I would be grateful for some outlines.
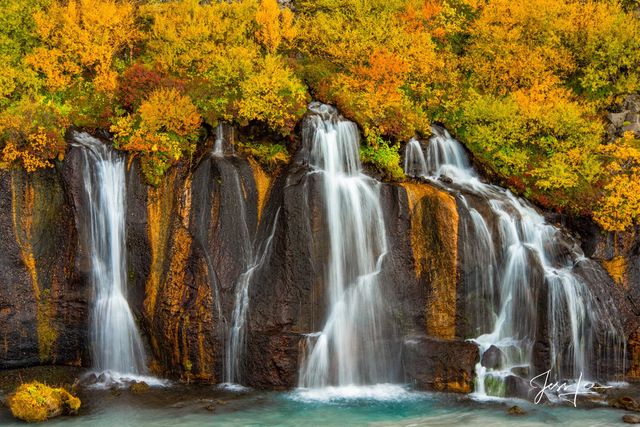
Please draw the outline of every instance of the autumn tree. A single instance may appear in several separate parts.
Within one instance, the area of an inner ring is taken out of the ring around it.
[[[293,42],[297,33],[297,29],[294,24],[293,13],[289,8],[280,8],[277,0],[261,0],[255,16],[256,23],[258,28],[256,32],[256,40],[266,49],[271,53],[276,52],[283,41],[289,43]]]
[[[594,215],[595,220],[607,231],[623,231],[640,222],[640,140],[636,139],[631,133],[627,132],[623,137],[614,143],[605,145],[601,149],[609,174],[604,190],[603,196],[595,210]]]
[[[37,12],[34,16],[37,27],[37,32],[43,45],[35,49],[27,58],[28,63],[46,76],[48,87],[54,91],[64,89],[71,85],[74,78],[82,78],[91,81],[98,92],[112,92],[116,89],[117,71],[114,65],[119,54],[129,55],[134,44],[139,37],[139,32],[135,24],[135,9],[133,4],[127,0],[71,0],[65,3],[53,2],[47,10]]]
[[[62,113],[54,106],[46,102],[41,98],[33,98],[26,97],[0,112],[0,140],[4,145],[0,153],[0,161],[10,165],[19,165],[29,172],[53,166],[52,159],[63,159],[66,146],[64,140],[64,135],[69,123]]]
[[[183,155],[193,153],[201,124],[201,118],[189,97],[181,94],[175,89],[160,88],[152,92],[147,100],[143,102],[135,114],[122,117],[116,120],[111,129],[114,135],[115,147],[141,156],[142,170],[149,184],[155,185],[159,184],[161,178],[168,168],[179,161]]]
[[[149,5],[143,9],[143,15],[153,22],[151,30],[146,36],[147,47],[146,59],[154,67],[187,81],[186,89],[206,122],[214,126],[220,120],[246,123],[252,120],[261,121],[274,131],[285,134],[290,133],[304,112],[303,105],[308,101],[305,88],[287,64],[287,59],[276,52],[282,41],[291,41],[295,35],[291,12],[279,9],[275,0],[258,2],[251,0],[202,4],[196,0],[187,0],[180,2]]]
[[[316,2],[304,1],[298,5],[301,14],[300,49],[308,66],[305,71],[306,77],[317,97],[327,102],[337,105],[345,115],[361,125],[369,142],[375,145],[379,136],[406,141],[416,133],[430,134],[428,119],[418,99],[431,80],[431,74],[438,62],[431,36],[424,28],[406,19],[403,1],[385,2],[381,1],[363,2],[353,0],[325,1]]]

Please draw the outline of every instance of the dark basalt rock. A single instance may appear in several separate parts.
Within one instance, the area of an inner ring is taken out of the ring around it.
[[[452,341],[440,340],[422,336],[424,337],[411,337],[405,341],[403,357],[406,380],[420,390],[449,391],[449,392],[470,393],[473,389],[474,368],[479,359],[478,347],[468,342],[458,340]]]
[[[29,174],[21,170],[0,170],[0,277],[0,328],[3,344],[0,350],[0,369],[35,365],[41,363],[78,364],[85,358],[86,352],[87,309],[88,291],[73,266],[77,243],[77,234],[73,218],[73,209],[66,192],[63,180],[56,169],[48,169]]]
[[[534,390],[529,383],[529,381],[514,375],[508,375],[505,379],[505,397],[510,398],[514,398],[529,399],[535,394]]]
[[[492,345],[483,353],[481,361],[482,366],[486,367],[486,368],[495,370],[496,369],[500,369],[503,364],[504,355],[501,350],[496,347]]]
[[[280,176],[274,185],[261,222],[258,240],[264,240],[275,225],[271,250],[264,265],[256,271],[250,289],[250,336],[247,360],[247,382],[254,387],[291,387],[297,384],[300,352],[299,345],[305,334],[316,332],[322,329],[328,308],[325,285],[326,263],[328,255],[328,235],[320,174],[310,174],[302,161],[292,165],[287,174]],[[391,321],[383,327],[383,335],[390,340],[397,340],[399,335],[423,332],[426,289],[419,285],[415,277],[409,235],[410,225],[406,195],[401,187],[383,184],[380,188],[381,201],[387,230],[388,251],[383,261],[379,282],[386,297]],[[402,348],[399,340],[395,348]]]
[[[270,334],[264,331],[260,331],[256,333],[252,332],[248,338],[248,354],[251,356],[246,359],[247,384],[252,387],[260,389],[273,389],[278,390],[289,389],[297,386],[298,374],[298,365],[300,358],[300,351],[301,341],[306,338],[299,334],[280,332]]]
[[[379,279],[386,294],[386,299],[392,314],[392,320],[398,327],[396,333],[400,336],[420,335],[424,333],[425,317],[425,309],[429,292],[429,284],[420,282],[416,276],[410,238],[411,232],[411,221],[407,196],[404,188],[396,185],[382,184],[380,191],[382,208],[387,234],[388,252],[385,257]],[[397,346],[402,347],[401,342]]]
[[[214,382],[221,380],[225,334],[232,318],[236,282],[251,260],[251,253],[275,230],[270,252],[254,275],[249,290],[250,307],[245,364],[246,384],[259,388],[294,388],[306,334],[321,330],[327,311],[325,279],[328,249],[327,228],[320,175],[310,174],[301,149],[286,172],[274,178],[263,212],[259,214],[259,193],[251,164],[240,156],[204,157],[197,166],[181,164],[171,169],[158,189],[145,185],[136,159],[127,162],[127,202],[128,296],[158,374]],[[48,363],[89,363],[87,337],[91,289],[89,285],[90,255],[82,242],[87,206],[83,188],[81,148],[72,147],[58,169],[29,174],[0,170],[0,335],[6,344],[0,347],[0,368]],[[421,389],[471,392],[475,365],[479,358],[477,347],[460,339],[480,335],[468,325],[489,321],[473,310],[481,292],[468,284],[482,266],[464,258],[465,214],[460,207],[460,195],[484,217],[493,236],[499,235],[497,220],[491,216],[487,202],[479,196],[450,190],[458,199],[459,233],[455,308],[448,303],[436,307],[452,310],[455,323],[452,341],[426,337],[429,301],[435,285],[429,277],[416,277],[411,237],[411,219],[405,187],[382,183],[379,187],[389,249],[383,261],[380,281],[391,319],[383,334],[402,348],[402,362],[397,364],[408,379]],[[592,227],[581,234],[586,253],[599,259],[613,277],[617,260],[623,260],[623,274],[612,279],[595,263],[574,259],[573,240],[558,235],[562,242],[552,257],[560,264],[575,264],[575,272],[586,280],[600,304],[618,306],[626,334],[631,337],[627,365],[640,378],[640,233],[607,235]],[[529,325],[534,341],[534,357],[532,370],[507,378],[507,394],[526,398],[529,387],[524,378],[546,371],[550,363],[548,295],[543,272],[533,268],[529,273],[536,303],[526,308],[537,312],[537,325]],[[47,308],[37,301],[25,253],[32,253],[41,294],[48,296]],[[495,370],[501,366],[501,351],[494,347],[484,353],[482,364]],[[613,371],[616,367],[605,364],[591,368],[592,372]],[[37,338],[54,330],[50,344]],[[433,245],[425,245],[425,250],[440,253]]]

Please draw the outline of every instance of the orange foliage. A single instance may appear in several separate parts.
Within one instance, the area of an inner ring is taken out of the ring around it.
[[[609,172],[613,175],[604,188],[605,192],[601,201],[594,213],[594,219],[607,231],[623,231],[630,227],[640,219],[640,142],[630,133],[626,133],[617,143],[602,146],[601,151],[606,157]]]
[[[50,106],[37,101],[25,99],[14,106],[0,113],[0,138],[6,142],[1,154],[1,160],[9,164],[20,164],[26,171],[31,172],[39,169],[53,166],[52,160],[56,158],[63,158],[66,145],[64,139],[64,132],[69,123],[58,111]]]
[[[93,82],[98,91],[111,92],[116,89],[117,73],[113,66],[114,58],[126,50],[130,50],[139,37],[139,32],[135,24],[135,8],[129,0],[70,0],[65,4],[54,1],[46,11],[37,12],[34,18],[37,26],[37,31],[43,45],[27,56],[26,62],[46,76],[48,88],[53,91],[64,89],[71,84],[73,78],[85,76],[85,72],[93,73]]]
[[[189,97],[181,94],[175,89],[160,88],[154,91],[146,101],[142,103],[136,114],[132,116],[126,116],[116,120],[110,130],[115,134],[115,143],[117,148],[142,154],[142,168],[148,182],[153,185],[157,185],[168,168],[182,157],[183,153],[191,153],[195,148],[193,144],[197,138],[201,122],[201,117]]]
[[[271,53],[275,52],[280,46],[282,41],[292,42],[296,35],[297,30],[293,22],[293,14],[289,8],[280,9],[277,0],[261,0],[257,11],[255,17],[258,28],[256,35],[257,41]]]

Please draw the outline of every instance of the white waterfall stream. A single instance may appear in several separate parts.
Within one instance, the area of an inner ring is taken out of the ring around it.
[[[127,300],[127,275],[125,233],[126,192],[125,185],[125,157],[118,153],[99,140],[86,133],[74,133],[74,145],[81,147],[84,156],[83,169],[84,186],[88,203],[87,240],[91,261],[91,280],[94,296],[90,330],[93,364],[94,368],[116,382],[121,378],[144,374],[146,370],[145,352],[137,326]]]
[[[279,214],[279,209],[275,215],[269,236],[264,241],[260,247],[256,250],[248,268],[240,276],[235,286],[235,299],[231,327],[225,353],[225,358],[224,377],[226,386],[243,383],[243,373],[242,364],[246,351],[246,339],[249,304],[249,287],[255,274],[267,259],[275,233]]]
[[[311,113],[306,120],[307,131],[304,143],[309,152],[310,171],[321,175],[329,244],[326,272],[327,312],[323,329],[307,337],[306,349],[299,373],[299,387],[315,389],[331,386],[356,386],[386,383],[392,381],[389,350],[383,336],[385,306],[378,277],[387,248],[384,219],[380,202],[378,182],[362,174],[359,153],[359,132],[355,123],[343,119],[333,107],[313,102],[310,107]]]

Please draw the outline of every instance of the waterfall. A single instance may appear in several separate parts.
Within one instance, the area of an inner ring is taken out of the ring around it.
[[[359,132],[355,124],[342,118],[333,107],[313,102],[304,124],[303,143],[309,154],[310,173],[320,174],[328,234],[328,259],[325,277],[328,309],[323,330],[307,336],[299,374],[299,387],[316,388],[330,386],[363,385],[390,382],[393,370],[387,341],[383,339],[384,316],[386,304],[382,296],[378,277],[387,248],[384,219],[379,196],[379,187],[376,181],[362,174],[359,153]]]
[[[231,155],[234,151],[233,144],[234,128],[220,121],[216,127],[215,136],[214,146],[211,154],[218,157],[223,157],[227,151]]]
[[[404,170],[406,175],[412,177],[427,177],[427,167],[425,157],[420,142],[413,137],[407,144],[405,155]]]
[[[235,300],[231,327],[225,353],[224,381],[227,385],[234,384],[242,384],[243,380],[242,364],[246,350],[246,341],[247,317],[249,306],[249,289],[254,273],[258,271],[264,263],[268,256],[275,233],[280,209],[276,213],[269,235],[258,250],[253,253],[257,254],[253,258],[247,270],[241,274],[236,284],[235,293]]]
[[[94,369],[105,373],[114,379],[127,375],[143,374],[146,370],[145,361],[145,354],[140,335],[126,297],[127,275],[125,233],[126,192],[125,187],[125,160],[123,156],[110,148],[99,140],[86,133],[74,133],[74,145],[82,148],[83,158],[83,180],[88,204],[87,233],[88,248],[91,259],[91,281],[94,295],[91,326],[91,345]]]
[[[217,156],[223,156],[224,152],[223,150],[224,134],[224,127],[222,123],[221,122],[217,125],[216,130],[216,138],[214,143],[214,147],[212,153],[212,155]]]
[[[471,313],[471,330],[482,356],[489,350],[499,355],[498,362],[488,367],[479,362],[476,368],[476,394],[499,394],[504,392],[504,378],[513,375],[531,377],[532,373],[552,369],[551,377],[559,379],[589,378],[608,379],[613,373],[601,368],[603,361],[597,357],[601,348],[613,349],[614,366],[624,360],[624,337],[614,304],[596,297],[579,271],[595,273],[599,270],[582,252],[577,243],[550,224],[527,202],[514,196],[510,191],[481,182],[462,146],[443,129],[435,127],[427,149],[426,160],[427,175],[431,176],[435,185],[442,186],[456,195],[461,213],[461,245],[463,278],[466,287],[465,312]],[[534,361],[534,346],[537,341],[547,342],[549,350],[549,366],[544,367]],[[415,144],[409,144],[406,151],[415,151]],[[542,307],[548,318],[539,318]],[[598,286],[598,278],[588,282]]]

